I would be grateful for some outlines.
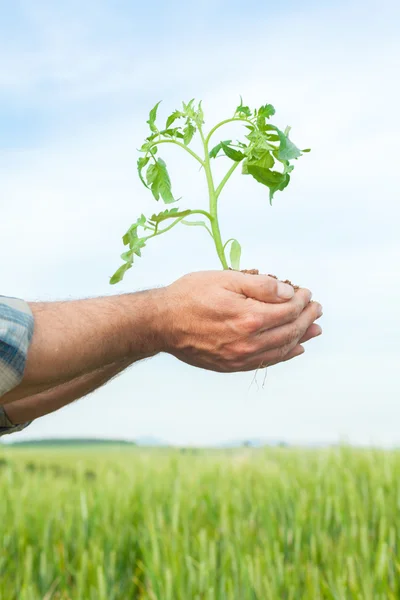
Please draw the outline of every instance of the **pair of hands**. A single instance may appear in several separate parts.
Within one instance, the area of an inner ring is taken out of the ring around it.
[[[319,303],[311,301],[311,291],[302,288],[295,291],[293,287],[263,275],[250,275],[233,271],[193,273],[185,276],[163,290],[166,311],[163,315],[166,322],[164,328],[163,350],[194,366],[220,372],[247,371],[269,366],[291,359],[304,353],[303,343],[321,334],[322,330],[315,322],[322,314],[322,308]]]

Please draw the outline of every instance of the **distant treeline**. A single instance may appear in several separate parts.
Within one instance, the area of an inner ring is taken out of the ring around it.
[[[98,445],[104,445],[111,446],[109,445],[127,446],[125,445],[136,446],[135,442],[119,440],[84,438],[52,438],[46,439],[31,440],[12,442],[12,446],[65,446]]]

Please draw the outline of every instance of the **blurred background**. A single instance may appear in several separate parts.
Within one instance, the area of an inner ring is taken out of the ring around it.
[[[242,266],[281,276],[309,288],[324,307],[323,336],[307,344],[305,356],[268,370],[264,386],[262,374],[221,375],[193,369],[166,355],[139,364],[93,395],[37,422],[14,438],[97,437],[133,440],[144,437],[184,445],[210,445],[242,440],[312,444],[333,443],[343,439],[356,444],[397,445],[400,441],[399,320],[400,292],[400,212],[398,156],[400,88],[400,5],[395,0],[371,1],[288,2],[217,0],[185,5],[176,1],[140,3],[123,0],[0,1],[0,194],[1,294],[47,301],[128,292],[167,284],[189,271],[220,268],[206,231],[183,227],[150,243],[122,284],[113,289],[107,281],[120,264],[121,236],[142,211],[149,216],[158,207],[136,174],[137,149],[147,134],[148,111],[159,99],[162,120],[189,98],[203,99],[207,127],[232,114],[240,96],[252,107],[271,102],[278,110],[273,121],[281,128],[291,124],[294,143],[313,150],[296,164],[291,185],[269,205],[267,189],[235,173],[219,202],[223,238],[236,237],[243,246]],[[160,153],[168,165],[180,207],[204,207],[207,200],[204,178],[195,163],[173,146]],[[228,127],[224,139],[238,133]]]

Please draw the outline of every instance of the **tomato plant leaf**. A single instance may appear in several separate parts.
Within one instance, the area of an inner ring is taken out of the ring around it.
[[[157,111],[161,101],[159,101],[153,108],[150,112],[149,114],[149,118],[147,122],[149,124],[151,132],[157,133],[157,128],[155,124],[156,119],[157,115]]]
[[[196,128],[191,122],[189,118],[183,131],[183,140],[185,145],[188,145],[191,141],[196,131]]]
[[[129,245],[133,244],[138,237],[137,229],[141,226],[142,228],[145,224],[146,222],[146,218],[142,213],[141,217],[139,217],[135,223],[131,225],[131,226],[123,237],[123,244],[125,245]]]
[[[239,162],[245,158],[245,155],[239,150],[233,148],[224,142],[221,142],[221,147],[226,156],[232,160],[236,162]]]
[[[226,140],[223,142],[221,142],[214,147],[209,153],[209,157],[212,158],[216,158],[218,154],[221,150],[222,148],[222,144],[224,144],[228,145],[232,143],[232,140]]]
[[[114,285],[122,280],[127,270],[129,270],[132,266],[133,262],[127,262],[121,266],[114,274],[110,279],[110,284]]]
[[[270,104],[264,104],[266,105],[260,107],[257,113],[258,117],[263,117],[268,119],[276,113],[275,108]]]
[[[241,252],[242,252],[240,243],[235,239],[232,242],[230,252],[230,257],[231,265],[232,269],[236,270],[240,270],[240,266]]]
[[[165,162],[159,157],[156,162],[151,164],[148,168],[146,174],[147,184],[150,188],[155,199],[159,200],[160,196],[166,204],[175,202],[171,189],[171,183]]]
[[[169,129],[172,124],[178,119],[183,117],[183,115],[181,111],[176,110],[167,118],[166,125],[166,129]]]
[[[157,214],[153,214],[149,220],[152,223],[157,224],[169,218],[174,218],[179,211],[179,209],[177,208],[173,208],[171,209],[167,209]]]
[[[256,180],[269,188],[270,194],[270,204],[276,191],[281,191],[290,183],[290,175],[287,173],[282,173],[265,168],[255,164],[247,163],[244,167],[243,173],[252,175]]]
[[[240,98],[240,105],[236,108],[235,115],[243,117],[251,117],[252,113],[249,107],[247,106],[243,106],[243,101],[241,96]]]
[[[280,144],[279,148],[278,157],[281,160],[287,160],[296,159],[301,156],[301,152],[289,138],[286,134],[279,130],[277,130],[278,135],[280,140]]]

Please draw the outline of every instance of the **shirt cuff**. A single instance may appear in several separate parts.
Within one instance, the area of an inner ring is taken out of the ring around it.
[[[21,382],[24,372],[28,350],[33,335],[34,321],[32,313],[27,303],[21,300],[0,296],[0,397],[15,387]]]
[[[18,425],[14,425],[9,419],[5,411],[3,406],[0,406],[0,437],[7,434],[14,433],[18,432],[26,428],[30,423],[30,422],[23,424]]]

